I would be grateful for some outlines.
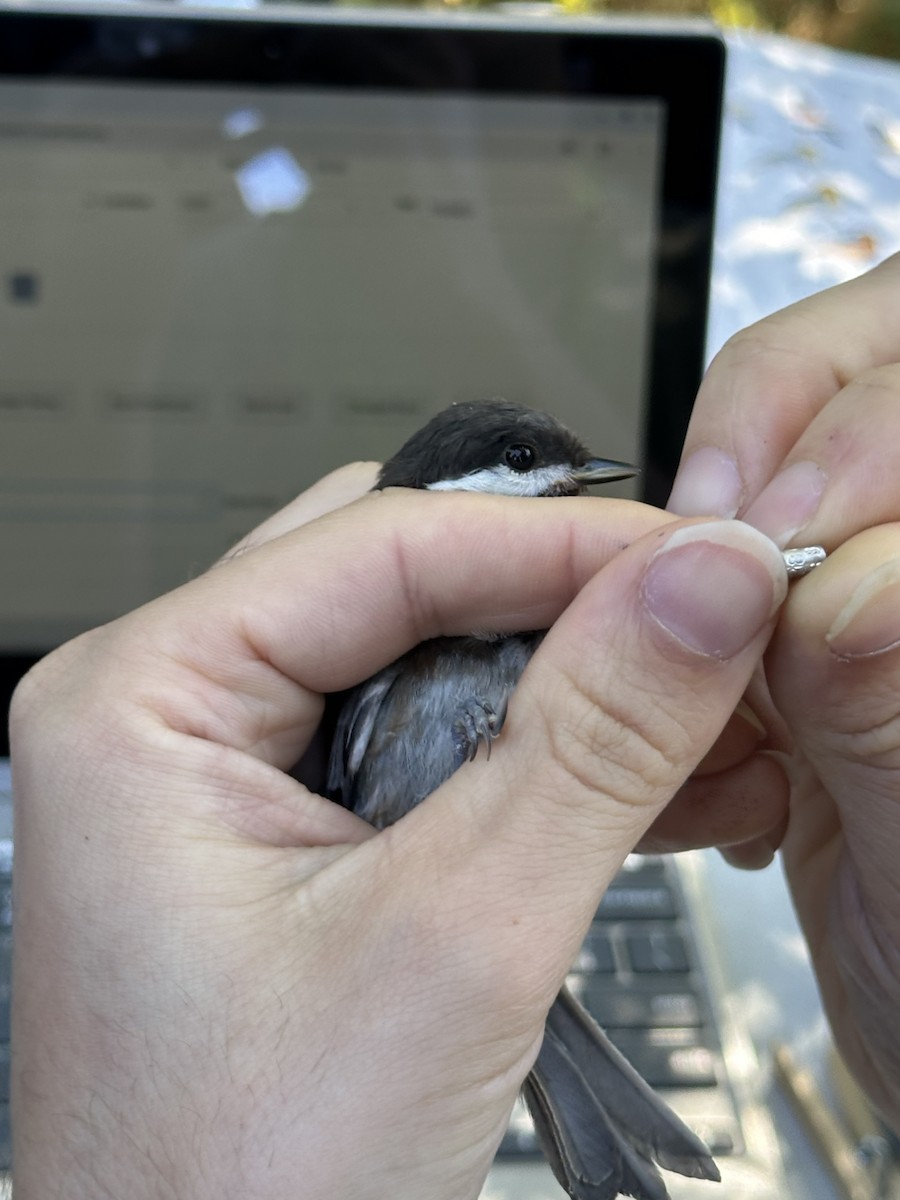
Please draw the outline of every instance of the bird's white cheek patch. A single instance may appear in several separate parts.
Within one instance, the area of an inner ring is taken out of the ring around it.
[[[440,481],[427,485],[427,490],[444,491],[464,491],[517,496],[539,496],[548,494],[562,486],[571,486],[570,471],[563,465],[546,466],[525,472],[517,472],[504,465],[496,465],[454,479]]]

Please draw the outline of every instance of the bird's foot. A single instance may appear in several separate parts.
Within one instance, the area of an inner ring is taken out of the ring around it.
[[[490,704],[473,700],[470,705],[460,706],[453,728],[454,741],[461,761],[474,761],[481,743],[485,746],[487,759],[490,758],[492,741],[500,734],[506,715],[506,704],[499,713]]]

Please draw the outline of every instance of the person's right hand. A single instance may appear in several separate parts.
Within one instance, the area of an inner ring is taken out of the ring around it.
[[[889,524],[860,534],[840,547],[823,566],[793,588],[766,661],[773,700],[795,739],[791,752],[780,756],[791,782],[790,818],[781,848],[798,914],[812,955],[824,1003],[837,1042],[849,1066],[893,1128],[900,1129],[900,1040],[896,1022],[900,1004],[900,655],[900,524]]]
[[[896,878],[900,843],[900,526],[900,428],[900,256],[861,278],[807,299],[737,335],[715,359],[699,394],[670,507],[685,516],[709,513],[739,517],[770,534],[780,545],[822,543],[831,553],[830,561],[794,586],[765,663],[773,708],[760,677],[748,698],[764,728],[750,755],[733,741],[731,759],[723,743],[654,828],[655,843],[726,844],[726,856],[741,866],[763,866],[782,842],[789,879],[837,1040],[858,1077],[895,1127],[900,1127],[900,1045],[895,1026],[900,997],[900,893]]]

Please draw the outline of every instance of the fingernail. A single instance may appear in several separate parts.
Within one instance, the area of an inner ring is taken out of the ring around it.
[[[719,851],[728,863],[740,869],[751,870],[760,870],[768,866],[782,846],[787,830],[788,822],[786,817],[782,822],[763,833],[744,842],[718,847]]]
[[[730,659],[746,647],[765,626],[787,593],[787,577],[782,557],[773,543],[765,536],[741,522],[728,521],[689,526],[675,531],[649,564],[642,585],[642,598],[649,615],[681,644],[697,654],[721,660]]]
[[[743,517],[745,521],[766,534],[781,547],[787,546],[815,515],[827,482],[827,476],[818,464],[805,460],[787,467],[771,481],[753,502]]]
[[[896,559],[884,563],[861,580],[832,624],[826,636],[826,641],[833,654],[842,659],[849,659],[874,656],[896,648],[900,643],[900,560]]]
[[[764,869],[770,865],[775,858],[775,851],[765,838],[761,837],[732,846],[717,847],[724,860],[731,866],[741,870],[756,871]]]
[[[695,451],[679,469],[667,506],[669,511],[684,516],[718,516],[732,519],[739,511],[743,489],[740,474],[735,461],[727,454],[715,447],[708,446]]]

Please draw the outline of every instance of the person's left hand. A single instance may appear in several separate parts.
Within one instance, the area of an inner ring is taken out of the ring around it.
[[[786,591],[785,567],[770,539],[734,521],[679,522],[643,505],[584,497],[538,499],[390,490],[329,511],[372,481],[364,466],[327,479],[214,568],[183,587],[54,651],[26,678],[14,697],[11,727],[16,828],[12,1104],[16,1200],[177,1197],[335,1200],[469,1200],[478,1195],[521,1083],[539,1049],[546,1015],[608,883],[639,836],[706,752],[752,675]],[[353,814],[306,788],[288,774],[321,723],[325,694],[354,686],[429,636],[549,628],[526,669],[490,758],[464,764],[434,795],[390,828],[377,833]]]

